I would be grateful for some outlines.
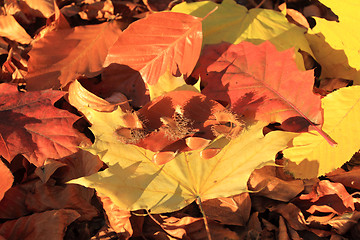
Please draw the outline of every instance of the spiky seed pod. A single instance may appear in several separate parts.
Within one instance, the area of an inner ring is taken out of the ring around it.
[[[240,120],[238,119],[237,115],[228,110],[224,110],[224,111],[215,112],[213,115],[217,123],[211,126],[211,129],[215,137],[216,136],[223,135],[228,138],[232,139],[238,136],[244,127],[244,123]]]
[[[119,141],[126,144],[135,144],[139,142],[141,140],[145,138],[148,134],[148,133],[145,129],[137,128],[134,129],[130,128],[119,128],[115,130],[115,132],[116,136]]]
[[[194,133],[194,131],[192,127],[192,121],[184,116],[184,112],[180,106],[176,106],[175,111],[172,117],[173,118],[165,117],[161,117],[160,119],[163,124],[165,125],[161,128],[163,128],[167,137],[172,140],[177,140],[183,138],[188,135]]]

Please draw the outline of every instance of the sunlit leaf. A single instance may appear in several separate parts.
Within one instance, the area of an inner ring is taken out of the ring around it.
[[[322,99],[322,106],[324,110],[324,122],[322,129],[327,133],[339,144],[335,147],[330,146],[317,132],[313,131],[302,133],[293,140],[293,147],[284,150],[284,156],[291,161],[287,166],[287,170],[294,174],[295,177],[304,178],[310,178],[319,176],[327,173],[336,168],[340,167],[347,161],[349,161],[352,155],[360,149],[360,143],[357,138],[360,134],[360,127],[356,124],[360,119],[360,86],[351,86],[353,87],[342,88],[328,95]]]

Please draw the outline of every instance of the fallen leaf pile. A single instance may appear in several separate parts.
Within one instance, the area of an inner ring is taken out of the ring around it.
[[[357,26],[359,4],[351,0],[287,1],[263,0],[233,1],[83,0],[3,0],[0,6],[0,239],[210,239],[333,239],[358,239],[360,235],[360,140],[360,98],[359,33]]]

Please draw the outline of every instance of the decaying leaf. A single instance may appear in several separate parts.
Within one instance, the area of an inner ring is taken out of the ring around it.
[[[0,193],[0,202],[2,198],[3,199],[5,192],[11,188],[13,183],[14,178],[12,174],[5,164],[0,160],[0,174],[1,178]]]
[[[4,158],[10,162],[18,154],[22,154],[32,163],[37,166],[42,166],[46,158],[53,158],[55,159],[67,156],[77,151],[80,143],[87,145],[90,141],[74,129],[72,125],[79,117],[64,110],[57,109],[53,105],[58,99],[64,95],[64,92],[47,90],[24,93],[18,91],[16,86],[4,83],[0,85],[0,98],[3,102],[0,106],[0,112],[1,116],[0,123],[0,132],[1,136],[0,153]]]
[[[97,191],[97,195],[100,199],[102,203],[107,216],[107,218],[112,229],[114,229],[116,233],[121,234],[121,236],[126,238],[127,239],[131,236],[133,232],[130,220],[131,214],[129,211],[123,210],[121,209],[112,202],[110,198],[98,192]]]
[[[0,235],[7,239],[18,239],[19,236],[24,239],[52,239],[56,239],[60,240],[64,238],[66,227],[80,216],[75,210],[67,209],[61,209],[59,210],[53,210],[40,213],[36,213],[29,216],[23,217],[15,220],[11,220],[4,223],[0,224]]]
[[[290,160],[286,168],[290,172],[297,178],[310,178],[319,176],[330,172],[334,169],[339,167],[347,161],[349,161],[352,155],[359,150],[360,144],[357,140],[360,133],[360,129],[356,123],[360,117],[360,105],[359,101],[360,89],[359,85],[350,87],[342,88],[328,95],[322,99],[322,106],[324,110],[324,122],[322,129],[327,133],[339,144],[335,147],[331,146],[317,132],[313,131],[302,133],[293,140],[292,147],[284,150],[284,157]]]
[[[163,12],[150,15],[146,18],[137,21],[132,24],[121,34],[116,42],[110,49],[104,65],[117,64],[126,65],[134,70],[139,71],[143,80],[150,85],[156,83],[161,75],[165,73],[167,69],[170,69],[171,73],[176,74],[178,70],[180,73],[188,76],[192,71],[200,54],[202,40],[201,19],[180,13]],[[134,82],[138,78],[137,73],[129,78],[134,78]]]
[[[69,29],[62,29],[50,32],[41,39],[35,42],[32,49],[29,53],[30,57],[28,65],[29,69],[26,79],[29,90],[63,87],[81,75],[85,75],[88,77],[93,77],[100,73],[109,48],[114,44],[120,34],[120,30],[115,21],[94,25],[81,26]]]
[[[22,27],[15,19],[13,16],[8,15],[4,16],[5,15],[0,15],[0,36],[6,37],[10,39],[11,40],[17,41],[23,44],[29,44],[32,40],[32,39],[28,34]]]

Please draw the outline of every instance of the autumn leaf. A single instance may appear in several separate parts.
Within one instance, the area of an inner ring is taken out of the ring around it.
[[[360,146],[358,139],[360,132],[360,128],[355,124],[360,118],[359,114],[360,110],[359,98],[360,94],[360,87],[355,86],[340,89],[328,95],[322,99],[322,106],[324,110],[324,122],[322,129],[333,139],[339,144],[335,147],[330,146],[317,132],[313,131],[302,133],[293,140],[292,147],[284,150],[284,157],[290,160],[286,168],[290,172],[297,178],[310,178],[320,176],[330,172],[334,169],[339,167],[347,161],[349,161],[352,155],[359,150]]]
[[[53,210],[40,213],[37,213],[14,220],[7,221],[4,223],[0,224],[0,235],[5,237],[5,239],[18,239],[20,235],[22,239],[63,239],[65,235],[66,227],[80,216],[75,210],[67,209],[62,209],[60,210]]]
[[[130,220],[131,214],[129,211],[123,210],[121,209],[112,202],[110,198],[98,192],[96,193],[102,204],[107,216],[107,218],[112,229],[117,233],[122,235],[123,237],[128,238],[133,234],[133,231]]]
[[[32,40],[32,39],[28,34],[22,27],[15,19],[13,16],[8,15],[4,16],[5,15],[0,15],[0,36],[6,37],[12,40],[19,42],[23,44],[29,44]]]
[[[150,85],[156,83],[161,75],[163,75],[167,69],[170,69],[171,73],[176,74],[178,70],[182,74],[189,76],[196,63],[200,53],[202,41],[201,19],[180,13],[163,12],[152,14],[146,18],[133,22],[119,37],[115,44],[110,48],[109,53],[103,66],[107,66],[114,64],[126,65],[134,70],[139,71],[143,80]],[[126,78],[134,78],[134,82],[139,76],[135,74]]]
[[[298,66],[300,69],[304,69],[302,55],[296,51],[300,49],[312,54],[310,47],[304,35],[306,30],[288,22],[286,18],[282,13],[271,10],[258,8],[248,9],[232,0],[224,0],[221,4],[217,4],[211,1],[203,1],[191,3],[182,3],[175,6],[172,10],[174,12],[180,12],[192,15],[198,17],[204,17],[217,7],[217,10],[205,18],[202,22],[203,26],[204,44],[215,44],[225,42],[237,44],[243,41],[247,41],[257,45],[262,43],[268,40],[276,46],[277,50],[282,51],[294,47]]]
[[[173,76],[170,71],[166,71],[159,79],[157,83],[153,85],[149,85],[148,87],[150,96],[151,101],[152,100],[171,91],[191,91],[200,92],[200,87],[189,85],[187,85],[184,79],[183,75],[179,77]]]
[[[97,25],[93,25],[81,26],[70,29],[62,29],[50,32],[41,39],[35,42],[32,49],[29,53],[30,57],[28,65],[29,69],[26,79],[29,90],[63,87],[81,75],[85,75],[88,77],[93,77],[100,73],[109,48],[114,44],[120,34],[120,30],[115,21],[111,21]]]
[[[55,159],[67,156],[77,151],[80,143],[87,144],[90,142],[85,137],[74,129],[72,125],[78,118],[76,115],[71,114],[66,111],[58,109],[53,106],[54,102],[65,94],[60,91],[55,91],[49,90],[24,93],[18,91],[16,86],[4,83],[0,85],[0,98],[2,103],[0,106],[0,113],[1,117],[0,124],[0,134],[1,138],[0,153],[4,158],[10,162],[18,154],[22,154],[32,163],[37,166],[42,166],[46,158],[53,158]]]
[[[91,128],[95,136],[95,144],[86,150],[98,155],[110,168],[91,176],[69,181],[75,183],[94,188],[99,192],[109,197],[116,205],[125,210],[149,209],[154,213],[167,212],[177,210],[187,205],[196,199],[200,198],[204,200],[214,198],[231,196],[246,191],[246,182],[252,170],[263,164],[273,161],[276,153],[287,146],[288,141],[297,134],[286,132],[272,132],[264,136],[261,131],[265,123],[260,123],[250,127],[242,132],[238,137],[230,141],[225,138],[221,138],[211,143],[208,148],[214,147],[223,142],[227,143],[223,149],[214,157],[206,160],[200,157],[200,150],[178,153],[174,159],[163,165],[157,165],[152,160],[156,153],[131,144],[125,144],[118,140],[114,133],[120,124],[116,120],[122,110],[118,109],[110,114],[92,111],[91,116],[87,116],[93,124]]]
[[[1,160],[0,162],[0,169],[1,183],[2,183],[0,186],[0,202],[2,198],[3,199],[5,192],[11,188],[13,183],[14,178],[11,172],[7,167]]]
[[[55,9],[54,4],[56,1],[52,0],[22,0],[24,1],[19,1],[20,5],[21,8],[26,9],[28,10],[31,15],[38,17],[42,17],[47,18],[51,17],[54,13]]]
[[[314,52],[316,59],[324,69],[322,72],[322,77],[335,77],[355,79],[359,83],[360,76],[357,72],[360,68],[360,58],[359,53],[360,49],[358,42],[360,39],[360,32],[357,27],[357,23],[360,19],[357,11],[360,6],[360,3],[348,0],[340,2],[333,0],[321,0],[321,2],[328,7],[339,17],[339,21],[330,21],[320,18],[315,18],[316,22],[316,26],[306,35]]]
[[[233,111],[248,118],[270,122],[282,122],[290,118],[304,117],[310,125],[313,123],[318,124],[322,123],[320,100],[320,96],[314,95],[313,90],[313,71],[299,71],[293,59],[293,50],[287,50],[279,53],[274,46],[269,42],[265,42],[258,46],[247,42],[243,42],[236,45],[224,43],[205,47],[199,61],[199,67],[195,74],[199,74],[204,85],[203,94],[213,99],[230,104]]]

